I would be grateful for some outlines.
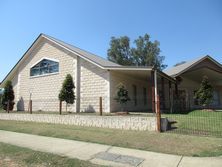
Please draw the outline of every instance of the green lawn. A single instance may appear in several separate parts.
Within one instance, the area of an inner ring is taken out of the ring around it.
[[[76,159],[72,159],[52,154],[35,151],[29,149],[11,145],[2,143],[0,143],[0,166],[3,167],[13,167],[17,166],[28,167],[32,166],[39,167],[75,167],[95,167],[100,165],[94,165],[87,161],[84,161]]]
[[[85,127],[74,126],[66,125],[53,124],[41,123],[25,122],[15,121],[6,121],[0,120],[0,129],[3,130],[13,131],[46,136],[76,140],[105,144],[116,146],[146,150],[158,152],[174,154],[192,156],[217,156],[222,155],[222,139],[220,138],[203,137],[164,133],[151,132],[145,131],[133,131],[110,129],[101,128]]]
[[[173,132],[177,132],[185,134],[189,134],[206,135],[222,137],[222,111],[218,111],[218,110],[213,112],[213,111],[196,110],[191,112],[190,112],[187,114],[162,114],[163,117],[166,117],[172,120],[178,121],[177,122],[174,126],[178,128],[172,131]]]

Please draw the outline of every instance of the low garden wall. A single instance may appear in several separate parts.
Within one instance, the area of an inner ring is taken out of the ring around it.
[[[73,125],[84,126],[95,127],[110,128],[127,130],[154,131],[156,130],[156,125],[157,125],[155,117],[151,117],[123,116],[101,116],[79,115],[64,115],[42,114],[19,114],[11,113],[9,114],[5,113],[1,113],[0,116],[0,120],[5,120],[26,121],[36,122],[51,123],[58,124]]]

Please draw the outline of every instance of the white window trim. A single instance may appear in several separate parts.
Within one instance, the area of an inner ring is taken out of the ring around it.
[[[35,78],[44,77],[52,75],[56,75],[60,73],[58,72],[53,72],[55,73],[50,73],[39,75],[34,76],[30,76],[30,79]]]
[[[32,68],[43,60],[45,59],[48,60],[56,62],[60,63],[59,62],[59,60],[51,58],[46,57],[42,57],[41,59],[36,62],[31,66],[30,65],[30,70]]]
[[[53,61],[59,63],[59,60],[51,58],[45,57],[43,57],[34,64],[30,67],[30,72],[32,68],[43,60],[45,59],[48,60]],[[35,78],[47,76],[52,75],[59,74],[59,70],[58,72],[48,73],[40,75],[31,76],[31,72],[30,74],[30,78]],[[59,64],[58,65],[59,67]]]

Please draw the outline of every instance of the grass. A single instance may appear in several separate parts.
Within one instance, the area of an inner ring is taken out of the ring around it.
[[[191,112],[190,112],[187,114],[164,114],[161,116],[166,117],[170,119],[178,122],[174,125],[178,128],[173,131],[173,132],[177,132],[185,134],[195,134],[200,135],[215,136],[222,137],[222,111],[217,111],[219,110],[213,111],[195,110]]]
[[[76,166],[81,167],[95,167],[99,165],[94,165],[88,161],[84,161],[76,159],[72,159],[52,154],[48,153],[38,152],[40,151],[34,151],[29,149],[11,145],[2,143],[0,143],[0,166],[3,167],[21,166],[26,167],[34,166],[43,167],[62,167],[60,166],[67,167],[72,167]]]
[[[83,127],[67,125],[52,124],[42,123],[26,122],[18,121],[6,121],[0,120],[0,129],[5,130],[26,133],[54,137],[67,139],[84,141],[104,144],[123,147],[139,149],[157,152],[173,154],[191,156],[218,156],[222,155],[222,139],[220,138],[203,137],[183,135],[165,133],[161,133],[144,131],[132,131],[112,129],[99,128],[89,127]]]

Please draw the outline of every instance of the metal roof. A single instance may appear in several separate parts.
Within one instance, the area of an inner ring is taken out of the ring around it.
[[[43,36],[52,40],[57,43],[58,43],[67,48],[75,52],[76,52],[87,59],[88,59],[99,65],[104,67],[108,66],[113,67],[120,67],[121,65],[115,63],[105,59],[101,57],[84,50],[81,49],[77,47],[64,42],[60,40],[45,34],[42,34]]]
[[[53,42],[58,45],[74,53],[88,61],[93,63],[104,69],[111,70],[117,69],[122,70],[142,70],[140,71],[147,70],[153,70],[153,67],[149,66],[140,67],[136,66],[123,66],[110,61],[105,59],[101,57],[79,48],[64,42],[48,35],[41,33],[28,49],[21,58],[11,70],[3,80],[0,86],[6,81],[6,79],[12,75],[16,72],[17,68],[23,60],[28,54],[34,46],[42,37]],[[168,77],[171,79],[172,79],[169,75]],[[162,71],[161,73],[163,73]]]
[[[206,59],[209,59],[219,66],[222,67],[220,63],[219,63],[211,57],[208,54],[207,56],[203,56],[192,60],[184,63],[180,65],[169,68],[163,71],[166,74],[172,77],[175,77],[183,73],[195,65]]]

